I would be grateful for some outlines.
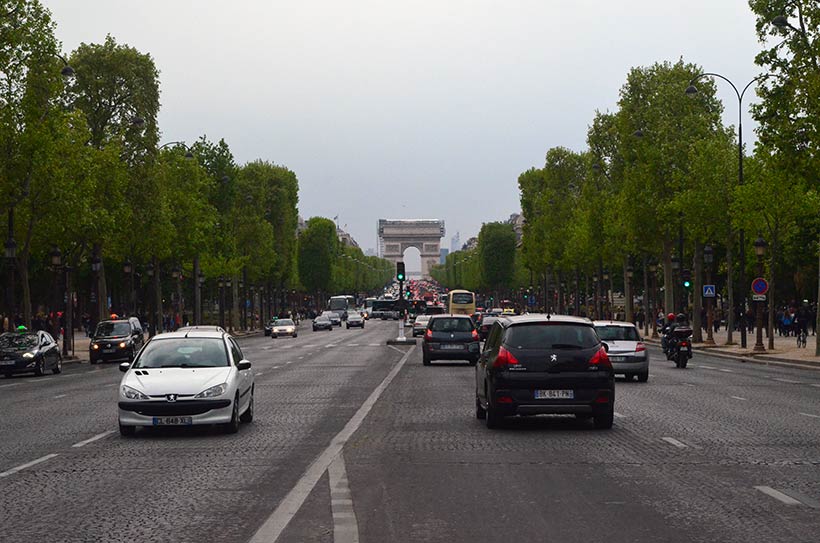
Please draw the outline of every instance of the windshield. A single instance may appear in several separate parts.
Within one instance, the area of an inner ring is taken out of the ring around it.
[[[105,337],[126,336],[130,334],[131,328],[129,322],[100,322],[97,326],[95,333],[95,337]]]
[[[473,330],[473,322],[468,318],[440,318],[432,320],[430,327],[431,331],[442,332],[469,332]]]
[[[329,309],[334,310],[343,310],[347,309],[348,305],[348,300],[343,297],[339,298],[330,298]]]
[[[473,295],[469,293],[456,293],[452,295],[452,304],[473,304]]]
[[[318,322],[329,322],[329,318],[323,314],[315,319]]]
[[[156,339],[148,343],[132,367],[137,368],[184,368],[207,367],[224,367],[229,365],[227,352],[223,340],[218,338],[175,338],[171,339]]]
[[[293,326],[294,322],[290,319],[282,319],[277,322],[277,326]]]
[[[38,339],[36,334],[20,334],[7,333],[0,335],[0,349],[26,350],[38,346]]]
[[[640,338],[636,329],[631,326],[596,326],[595,329],[600,339],[606,341],[640,341]]]
[[[595,347],[600,342],[592,327],[584,325],[554,324],[534,323],[530,324],[521,324],[509,327],[504,343],[512,348],[528,350],[561,348],[570,349],[586,349]]]

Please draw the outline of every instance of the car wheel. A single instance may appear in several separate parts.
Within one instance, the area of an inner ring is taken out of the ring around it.
[[[238,432],[239,428],[239,399],[238,395],[234,398],[233,405],[231,421],[227,423],[223,424],[223,431],[228,434],[234,434]]]
[[[42,376],[44,373],[44,364],[42,359],[40,359],[37,363],[34,369],[34,375],[37,376]]]
[[[297,337],[297,333],[294,333],[292,337],[295,338]]]
[[[98,363],[98,360],[92,357],[91,359],[90,357],[90,364],[95,365]]]
[[[594,415],[594,425],[596,429],[608,429],[612,428],[614,420],[614,409],[610,407],[605,413],[598,415]]]
[[[62,370],[62,357],[58,356],[54,366],[52,369],[52,373],[56,375],[56,374],[60,374]]]
[[[431,361],[428,355],[427,355],[423,353],[422,357],[422,361],[424,366],[429,366],[431,365]]]
[[[478,395],[477,394],[475,400],[476,404],[475,415],[477,419],[481,420],[485,420],[487,414],[485,409],[481,405]]]
[[[486,410],[485,419],[485,424],[488,429],[495,429],[499,428],[501,424],[502,418],[494,408],[488,403]]]
[[[638,374],[638,381],[644,383],[648,382],[649,375],[648,370],[647,372],[643,372]]]
[[[250,399],[249,404],[244,413],[240,417],[240,421],[244,423],[249,423],[253,421],[254,409],[254,392],[253,387],[250,394]]]
[[[119,428],[120,435],[124,437],[130,437],[135,435],[136,431],[136,426],[124,425],[120,423]]]
[[[684,357],[681,361],[681,368],[684,369],[686,368],[688,363],[688,359]]]

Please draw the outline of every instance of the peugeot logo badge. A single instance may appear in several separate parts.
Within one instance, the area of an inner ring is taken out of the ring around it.
[[[557,362],[557,356],[556,354],[552,354],[550,357],[551,362]]]
[[[177,394],[167,394],[166,397],[167,401],[171,403],[176,402],[177,398]]]

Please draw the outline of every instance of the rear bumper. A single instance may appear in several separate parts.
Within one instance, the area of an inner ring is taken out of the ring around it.
[[[440,344],[432,344],[424,342],[423,345],[423,352],[430,360],[458,360],[477,359],[480,355],[480,346],[479,342],[475,342],[465,343],[465,348],[459,349],[444,349],[440,348]]]
[[[543,376],[539,378],[534,376],[516,375],[509,379],[498,379],[490,385],[490,400],[494,409],[504,416],[546,414],[591,414],[602,413],[613,409],[615,398],[614,374],[598,376],[556,377]],[[535,390],[572,390],[573,399],[536,399]]]
[[[37,365],[37,359],[31,359],[27,360],[15,360],[13,365],[0,365],[0,374],[5,374],[7,375],[23,373],[29,373],[34,372]]]
[[[618,374],[635,373],[641,373],[649,371],[649,361],[647,357],[641,358],[633,357],[635,358],[626,357],[626,360],[621,362],[611,362],[614,373]]]

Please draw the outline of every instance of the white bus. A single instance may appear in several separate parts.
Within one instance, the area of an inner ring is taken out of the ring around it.
[[[355,310],[355,305],[356,301],[354,296],[350,295],[339,295],[329,298],[327,306],[328,310],[338,313],[341,316],[342,320],[346,320],[348,315],[348,310]]]

